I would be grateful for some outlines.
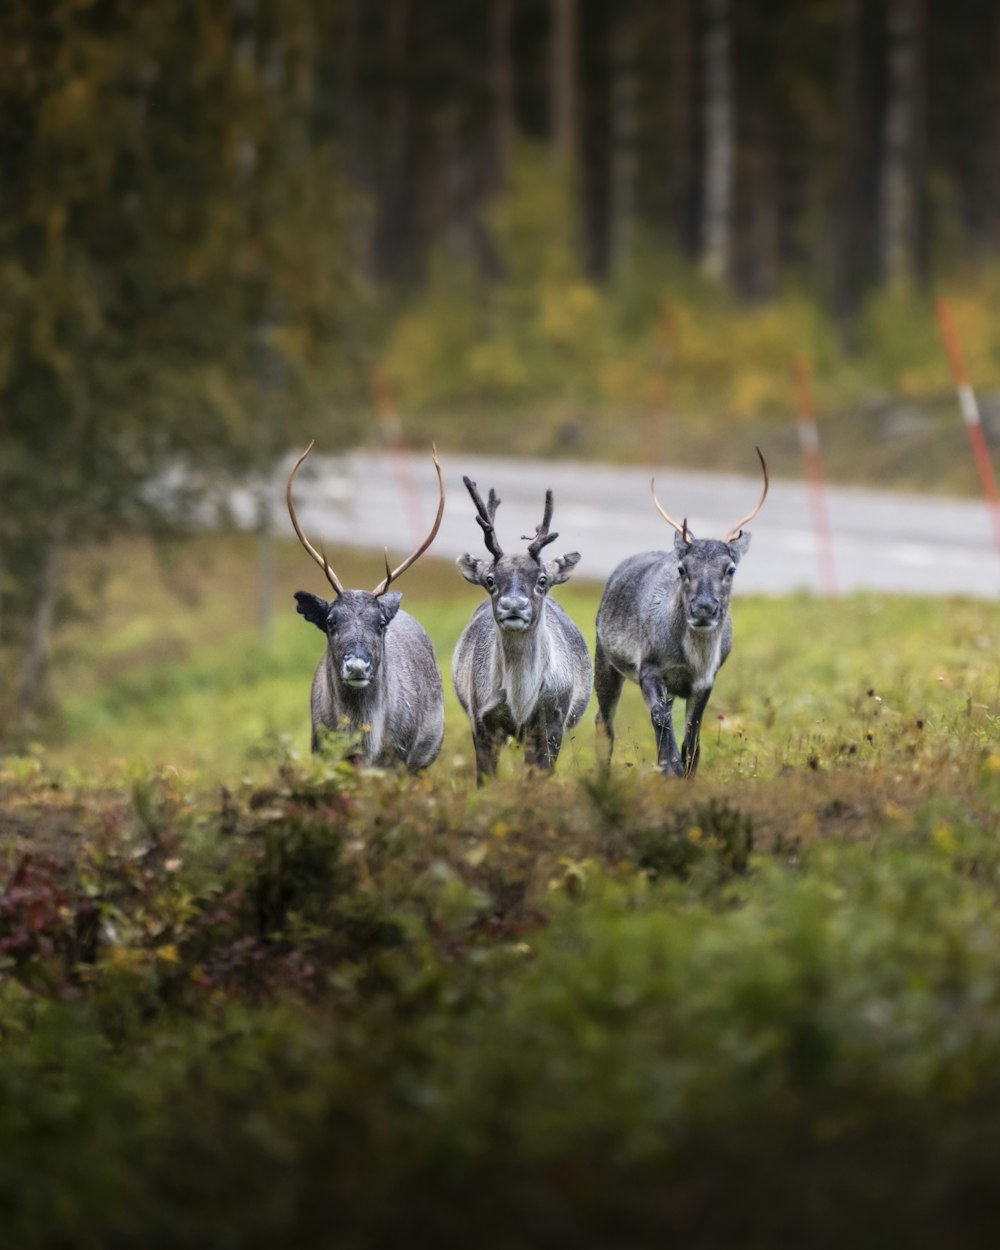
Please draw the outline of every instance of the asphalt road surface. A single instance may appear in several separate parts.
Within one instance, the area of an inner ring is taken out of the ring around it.
[[[503,501],[497,513],[497,534],[505,550],[523,549],[522,535],[533,535],[542,514],[545,488],[552,487],[556,498],[552,528],[560,533],[552,553],[578,550],[583,554],[576,576],[602,581],[626,555],[672,545],[673,531],[655,514],[646,468],[449,455],[442,458],[447,499],[445,517],[431,553],[440,558],[454,558],[466,551],[486,552],[461,475],[467,472],[485,496],[492,486]],[[828,488],[826,495],[835,589],[1000,599],[1000,563],[989,510],[984,503],[847,488]],[[302,525],[316,546],[322,541],[334,564],[338,545],[387,548],[394,566],[420,542],[429,529],[437,504],[436,478],[429,455],[356,452],[337,457],[313,455],[296,476],[296,507]],[[773,479],[765,506],[750,526],[754,541],[737,574],[737,593],[823,592],[829,567],[818,541],[810,489],[800,481]],[[762,477],[662,470],[656,473],[656,492],[664,508],[698,537],[721,537],[757,503]],[[237,517],[250,521],[254,506],[250,491],[231,500]],[[290,455],[275,476],[275,496],[283,499],[284,481],[293,459]],[[282,503],[278,531],[289,527]]]

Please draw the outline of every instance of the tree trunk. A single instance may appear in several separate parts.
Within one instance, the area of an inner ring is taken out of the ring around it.
[[[775,184],[774,149],[771,139],[771,129],[765,119],[758,118],[754,145],[747,158],[750,224],[746,270],[750,295],[757,300],[766,301],[776,297],[779,277],[779,218]]]
[[[976,59],[972,115],[976,118],[972,175],[963,189],[968,208],[974,264],[987,265],[995,252],[1000,230],[1000,81],[1000,10],[995,10],[988,30],[982,35],[985,52]]]
[[[833,258],[834,297],[842,343],[849,352],[857,349],[855,322],[862,291],[862,267],[866,256],[870,256],[871,241],[866,228],[864,183],[865,171],[863,134],[865,113],[864,43],[861,0],[844,0],[840,65],[840,124],[841,147],[835,208]]]
[[[349,246],[353,260],[358,267],[363,269],[371,252],[371,243],[365,215],[360,208],[360,192],[362,188],[370,189],[372,178],[364,141],[364,114],[359,83],[359,70],[361,47],[359,0],[342,0],[342,19],[340,47],[341,109],[341,129],[346,171],[355,197],[349,219]]]
[[[24,650],[18,687],[18,709],[22,720],[29,725],[36,719],[41,697],[58,599],[61,562],[67,527],[66,515],[61,509],[52,516],[44,552],[41,572],[35,595],[34,609]]]
[[[511,48],[513,12],[513,0],[492,0],[490,36],[490,58],[493,105],[492,167],[490,176],[491,190],[504,190],[509,183],[515,132],[514,68]]]
[[[670,195],[669,226],[681,254],[692,259],[697,255],[699,220],[699,207],[696,181],[697,161],[697,113],[693,103],[696,99],[696,50],[692,13],[692,0],[671,0],[669,12],[669,132],[670,147],[668,158]]]
[[[577,0],[551,0],[552,24],[550,55],[550,80],[552,145],[557,161],[564,167],[571,165],[577,150],[577,97],[576,86]]]
[[[636,190],[638,171],[637,128],[637,106],[638,84],[636,65],[637,34],[634,23],[626,19],[618,28],[615,35],[612,71],[612,124],[611,209],[610,236],[612,271],[619,276],[626,272],[634,241]]]
[[[375,234],[373,265],[376,276],[386,278],[397,277],[406,248],[412,207],[406,201],[406,171],[410,124],[410,103],[404,76],[410,17],[410,0],[391,0],[389,9],[387,54],[393,82],[388,101],[382,181]]]
[[[728,0],[707,0],[708,23],[705,38],[705,152],[701,239],[702,243],[701,263],[703,272],[714,281],[722,282],[728,279],[731,270],[734,126],[731,32]]]
[[[888,74],[881,195],[881,225],[880,258],[883,279],[890,286],[907,285],[917,277],[921,246],[920,191],[924,146],[924,25],[923,0],[890,0],[888,33]]]

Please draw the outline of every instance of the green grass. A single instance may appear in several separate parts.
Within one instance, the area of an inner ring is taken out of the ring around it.
[[[281,549],[277,633],[266,647],[255,636],[253,544],[214,537],[184,547],[165,569],[140,544],[119,547],[100,610],[64,633],[54,667],[63,699],[59,739],[38,753],[0,759],[0,1201],[5,1213],[0,1245],[300,1247],[422,1245],[633,1247],[994,1246],[999,1233],[994,1190],[1000,1143],[1000,710],[996,604],[853,597],[843,600],[736,598],[737,644],[710,706],[698,779],[669,783],[654,772],[647,714],[633,691],[622,702],[617,763],[608,775],[593,767],[592,711],[550,780],[527,775],[508,757],[502,778],[476,790],[466,729],[449,690],[447,748],[426,776],[382,775],[308,757],[308,685],[323,639],[294,615],[290,594],[312,571],[291,543]],[[478,597],[451,567],[428,562],[405,589],[407,603],[431,631],[443,664]],[[598,590],[581,582],[559,596],[590,634]],[[345,553],[337,568],[352,585],[373,581],[372,558]]]
[[[87,618],[63,632],[54,662],[54,684],[61,693],[49,763],[97,778],[110,776],[126,761],[190,771],[206,781],[254,776],[280,758],[304,758],[309,753],[309,682],[323,650],[323,637],[294,613],[293,590],[316,585],[312,569],[293,542],[279,545],[274,635],[265,643],[257,627],[255,547],[246,537],[197,539],[179,552],[165,571],[143,544],[128,545],[114,558],[114,573]],[[1000,611],[996,604],[856,595],[833,601],[801,596],[770,598],[741,597],[738,586],[732,606],[737,642],[716,686],[703,727],[702,771],[720,782],[743,778],[767,779],[808,761],[832,769],[842,760],[871,759],[885,744],[917,735],[924,741],[951,734],[955,727],[988,736],[995,729],[1000,697],[1000,666],[996,648]],[[450,686],[450,659],[456,640],[480,597],[449,564],[428,560],[403,584],[404,604],[427,628],[435,644],[446,687],[446,740],[431,777],[465,784],[473,773],[468,726]],[[654,761],[648,717],[636,687],[627,684],[618,715],[617,767],[646,770]],[[593,703],[558,762],[561,776],[589,776],[593,759]],[[599,587],[577,580],[559,590],[559,598],[592,644]],[[341,553],[337,562],[348,585],[368,585],[376,574],[372,555]]]

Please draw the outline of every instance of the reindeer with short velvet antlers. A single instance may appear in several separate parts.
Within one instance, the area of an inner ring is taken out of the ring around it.
[[[433,542],[442,521],[445,496],[440,464],[433,454],[440,495],[438,511],[430,532],[418,549],[392,572],[385,552],[385,577],[372,591],[345,590],[326,558],[311,545],[300,527],[292,501],[292,486],[297,471],[314,446],[312,442],[293,467],[287,481],[286,500],[293,528],[304,548],[323,571],[335,594],[332,602],[305,591],[296,591],[297,611],[325,634],[328,646],[315,672],[311,690],[312,750],[319,751],[324,730],[345,732],[361,739],[355,761],[383,767],[402,762],[412,773],[430,765],[439,753],[445,728],[442,681],[432,642],[418,621],[400,608],[401,594],[389,591],[390,585],[415,563]]]
[[[524,742],[526,763],[546,771],[555,765],[565,733],[579,722],[589,701],[593,669],[585,641],[562,607],[548,596],[551,588],[567,580],[581,557],[576,551],[544,562],[541,551],[559,537],[549,531],[553,510],[553,491],[546,491],[544,515],[525,554],[505,555],[498,541],[494,521],[500,500],[492,489],[485,504],[474,483],[467,476],[462,479],[473,501],[490,560],[461,555],[457,563],[465,579],[486,589],[490,599],[478,607],[460,639],[453,657],[452,674],[457,696],[470,721],[475,752],[478,784],[496,772],[500,748],[509,737]]]
[[[732,528],[723,541],[694,538],[685,521],[680,525],[665,512],[655,495],[655,482],[651,482],[654,503],[661,516],[677,531],[672,552],[656,551],[632,556],[621,563],[609,578],[598,610],[595,661],[595,691],[597,699],[597,751],[602,763],[610,762],[614,739],[614,717],[625,678],[638,683],[650,715],[656,739],[659,766],[666,775],[692,776],[697,768],[700,751],[700,725],[719,670],[730,653],[734,634],[728,605],[736,567],[749,546],[751,535],[742,528],[758,514],[769,492],[766,462],[757,448],[764,478],[764,490],[755,508]],[[672,704],[677,696],[686,700],[683,744],[677,745],[672,722]]]

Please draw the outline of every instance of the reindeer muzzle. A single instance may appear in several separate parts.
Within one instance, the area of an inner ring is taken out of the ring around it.
[[[496,610],[496,619],[501,628],[513,632],[521,632],[528,629],[531,623],[531,602],[527,597],[516,595],[503,596],[497,601]]]
[[[349,656],[341,663],[341,676],[343,681],[354,688],[363,688],[369,686],[372,676],[372,666],[370,661],[362,657]]]

